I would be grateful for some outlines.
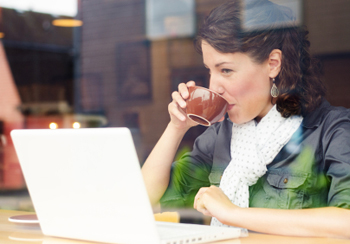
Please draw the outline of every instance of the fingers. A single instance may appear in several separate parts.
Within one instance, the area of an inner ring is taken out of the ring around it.
[[[178,91],[174,91],[172,94],[172,102],[168,105],[168,109],[171,119],[172,123],[178,127],[185,128],[190,128],[190,127],[198,125],[197,123],[191,120],[187,119],[186,110],[187,102],[186,104],[186,99],[188,99],[189,95],[188,87],[195,86],[195,82],[194,81],[190,81],[186,83],[187,84],[183,83],[179,84],[178,89]]]
[[[184,95],[181,95],[180,90],[179,92],[175,91],[172,94],[172,98],[174,102],[180,106],[181,108],[185,109],[186,107],[186,103],[184,99],[186,99],[182,96]],[[188,92],[186,89],[187,93],[187,98],[188,96]]]
[[[226,196],[219,187],[213,185],[209,187],[200,188],[198,192],[195,197],[194,204],[194,208],[205,215],[210,216],[214,216],[215,212],[216,211],[217,211],[218,206],[222,206],[223,202],[221,197],[222,195],[226,197]],[[230,200],[228,200],[230,203],[231,204]]]
[[[196,210],[198,205],[199,207],[199,203],[200,199],[205,191],[209,188],[205,187],[202,187],[204,188],[200,188],[200,189],[197,193],[195,197],[194,203],[194,207]]]
[[[187,87],[191,87],[196,85],[194,81],[190,81],[186,83]]]
[[[211,216],[211,214],[208,210],[205,205],[205,193],[208,189],[208,187],[204,187],[200,189],[195,197],[195,198],[193,206],[199,212],[200,212],[205,215],[210,216]]]
[[[204,215],[213,217],[211,213],[205,208],[200,208],[196,209],[197,211],[202,213]]]
[[[179,109],[179,108],[178,104],[174,101],[170,103],[168,107],[169,112],[171,116],[174,116],[179,120],[184,122],[187,119],[183,110]]]
[[[195,86],[195,82],[194,81],[190,81],[185,84],[186,83],[180,83],[178,86],[178,91],[174,91],[172,94],[172,96],[173,100],[177,102],[180,106],[181,108],[185,108],[186,107],[186,103],[185,100],[188,99],[189,95],[188,87]]]
[[[178,86],[178,91],[174,91],[172,94],[172,98],[174,102],[175,102],[183,109],[187,108],[186,107],[186,101],[184,100],[188,99],[189,95],[188,87],[195,86],[195,82],[194,81],[190,81],[185,84],[186,83],[180,83]]]
[[[185,100],[186,99],[189,97],[188,86],[184,83],[180,83],[178,86],[178,92],[180,97]]]
[[[207,209],[205,205],[205,201],[199,197],[199,198],[196,199],[194,206],[195,209],[200,212],[206,215],[209,215],[209,211]]]
[[[180,83],[178,86],[178,91],[183,99],[187,99],[189,97],[188,88],[191,87],[195,86],[195,82],[194,81],[190,81],[185,84],[186,83]]]
[[[178,89],[178,91],[174,91],[172,94],[172,99],[173,101],[169,104],[168,109],[171,115],[175,116],[175,117],[181,121],[186,121],[186,115],[185,110],[187,105],[185,100],[189,97],[188,87],[196,85],[194,81],[189,81],[187,84],[183,83],[179,84]]]

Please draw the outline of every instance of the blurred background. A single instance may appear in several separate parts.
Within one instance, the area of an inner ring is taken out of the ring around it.
[[[208,74],[203,65],[201,57],[193,48],[193,39],[200,24],[213,8],[225,2],[224,0],[58,0],[53,1],[39,0],[0,0],[0,209],[33,210],[14,148],[10,136],[10,130],[17,129],[49,128],[53,129],[66,128],[116,127],[125,126],[132,130],[141,165],[155,144],[169,121],[167,107],[171,99],[171,92],[176,90],[179,83],[194,79],[199,85],[208,86]],[[332,105],[350,107],[350,27],[350,0],[271,0],[292,8],[300,24],[305,24],[310,31],[311,53],[321,61],[323,78],[328,90],[327,99]],[[195,137],[206,128],[199,126],[190,130],[186,135],[180,147],[180,153],[190,149]]]

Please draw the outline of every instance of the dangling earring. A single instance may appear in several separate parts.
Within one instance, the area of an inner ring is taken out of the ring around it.
[[[273,85],[271,89],[271,96],[274,98],[278,97],[279,93],[278,89],[275,83],[275,78],[273,78]]]

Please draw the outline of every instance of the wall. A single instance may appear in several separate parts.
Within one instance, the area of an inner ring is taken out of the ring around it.
[[[139,156],[142,162],[159,138],[169,121],[169,116],[167,110],[168,105],[171,100],[171,93],[174,89],[171,80],[174,70],[203,67],[201,57],[194,51],[192,39],[186,38],[152,41],[150,45],[151,93],[151,99],[147,100],[122,102],[117,98],[119,73],[118,46],[146,40],[144,26],[145,12],[144,14],[145,2],[140,0],[104,1],[102,5],[92,0],[81,1],[81,15],[84,22],[81,37],[81,77],[93,74],[100,74],[99,88],[103,93],[103,112],[109,122],[108,126],[127,126],[125,119],[128,115],[136,114],[138,127],[133,129],[138,147]],[[216,5],[223,1],[203,1],[197,1],[197,10],[199,21]],[[89,96],[98,96],[97,90]]]
[[[304,16],[305,22],[310,32],[309,37],[311,44],[311,52],[321,61],[324,81],[328,89],[327,99],[332,105],[339,106],[344,106],[350,108],[350,96],[348,95],[350,92],[350,65],[350,30],[349,26],[350,20],[350,1],[346,0],[306,0],[304,3]]]
[[[175,38],[150,42],[150,56],[151,98],[125,102],[118,99],[118,93],[120,78],[120,64],[118,46],[146,40],[144,27],[145,11],[145,1],[137,0],[103,1],[103,5],[92,0],[82,1],[81,13],[84,24],[82,29],[81,58],[81,75],[98,74],[100,78],[97,86],[90,96],[100,96],[98,90],[102,88],[103,100],[103,114],[107,117],[109,122],[108,126],[129,126],[131,122],[138,147],[140,159],[144,160],[161,135],[169,120],[167,109],[168,104],[171,100],[171,92],[176,89],[177,82],[185,82],[190,79],[205,83],[208,77],[203,68],[202,59],[194,50],[191,37],[185,38]],[[350,1],[338,0],[331,1],[323,0],[304,0],[304,23],[309,27],[312,53],[318,57],[323,64],[324,79],[329,89],[328,99],[332,104],[350,107],[349,85],[347,79],[349,72],[350,30],[346,25],[349,21]],[[211,9],[226,1],[196,0],[196,12],[197,26],[208,15]],[[199,127],[191,130],[185,138],[184,145],[191,145],[195,137],[204,130]],[[139,62],[135,58],[135,63]]]

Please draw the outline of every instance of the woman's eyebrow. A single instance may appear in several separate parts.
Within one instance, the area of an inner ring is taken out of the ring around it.
[[[233,64],[233,62],[221,62],[216,64],[215,63],[215,67],[218,67],[225,64]]]
[[[235,64],[232,62],[228,62],[224,61],[226,62],[222,62],[215,64],[215,67],[218,67],[225,64]],[[205,68],[209,68],[204,62],[203,64]]]

